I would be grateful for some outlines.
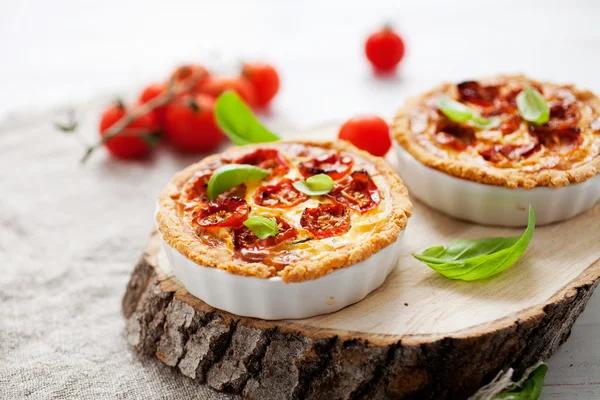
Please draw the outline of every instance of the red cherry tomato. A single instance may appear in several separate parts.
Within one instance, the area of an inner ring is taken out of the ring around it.
[[[278,73],[272,65],[257,62],[255,63],[245,63],[242,70],[242,75],[251,83],[255,90],[256,94],[256,105],[260,107],[267,107],[270,102],[278,92],[280,84]]]
[[[349,173],[354,163],[353,159],[349,156],[338,153],[326,153],[306,162],[300,163],[298,167],[301,174],[305,177],[309,177],[314,175],[323,174],[329,175],[334,180],[338,180],[340,179]]]
[[[283,208],[288,208],[296,205],[308,200],[309,197],[305,194],[295,189],[291,180],[289,179],[283,179],[276,183],[267,185],[260,186],[256,191],[254,196],[254,200],[257,205],[268,207]]]
[[[343,204],[360,212],[363,213],[376,207],[381,201],[380,194],[376,185],[367,172],[363,170],[354,171],[354,172],[337,183],[328,196],[338,203]]]
[[[207,204],[205,208],[199,210],[194,217],[194,222],[202,227],[240,227],[248,217],[249,207],[246,201],[240,198],[234,197],[226,198],[219,201],[214,201]]]
[[[235,249],[243,249],[260,250],[275,246],[285,241],[295,238],[297,235],[297,229],[292,226],[284,219],[278,216],[275,219],[278,225],[278,231],[277,235],[268,237],[262,240],[257,237],[251,230],[244,226],[234,230],[233,235],[233,241]]]
[[[172,103],[168,105],[165,115],[165,130],[168,138],[172,145],[178,150],[184,152],[206,152],[214,150],[224,141],[225,137],[217,125],[214,116],[214,99],[209,96],[202,94],[187,96],[176,100]]]
[[[241,77],[233,78],[217,77],[208,79],[199,85],[198,92],[205,93],[215,98],[227,90],[231,90],[237,93],[249,107],[256,107],[256,93],[254,88],[247,78]]]
[[[146,135],[155,135],[159,129],[154,113],[150,113],[140,117],[131,123],[122,131],[115,136],[109,139],[105,144],[110,153],[117,158],[126,159],[137,159],[146,157],[151,153],[152,147],[149,141],[142,139]],[[123,104],[119,102],[107,107],[102,115],[99,128],[101,137],[104,137],[108,129],[116,123],[125,115],[127,110]]]
[[[403,40],[389,27],[385,27],[379,31],[372,34],[368,39],[365,46],[366,56],[376,71],[387,72],[393,71],[404,56],[405,48]]]
[[[210,73],[204,66],[195,64],[185,65],[180,66],[172,73],[171,77],[175,79],[180,83],[185,82],[197,81],[193,86],[189,92],[198,92],[200,88],[210,77]]]
[[[389,128],[386,122],[382,119],[376,116],[359,116],[348,120],[340,129],[338,136],[341,139],[349,141],[357,147],[370,153],[376,156],[383,156],[387,153],[391,146],[391,141],[389,133]]]
[[[238,164],[247,164],[270,170],[271,173],[268,179],[278,176],[286,175],[290,168],[288,163],[282,155],[275,149],[258,149],[253,152],[246,154],[235,161]]]
[[[145,88],[141,94],[138,100],[139,104],[144,104],[150,101],[158,96],[162,94],[166,91],[166,83],[153,83]],[[166,110],[166,106],[161,106],[154,109],[153,112],[155,115],[156,119],[161,127],[164,125],[164,119]]]
[[[300,221],[301,226],[308,230],[312,235],[318,239],[326,238],[345,233],[350,229],[350,214],[347,207],[338,203],[332,204],[320,204],[315,208],[306,208],[302,213]]]

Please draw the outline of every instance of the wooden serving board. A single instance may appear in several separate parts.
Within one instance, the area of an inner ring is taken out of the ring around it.
[[[403,253],[396,268],[382,286],[362,301],[335,313],[294,321],[266,321],[236,316],[213,308],[189,294],[171,274],[168,262],[160,249],[158,235],[152,235],[143,256],[133,272],[123,302],[128,340],[137,351],[153,355],[191,378],[218,390],[241,394],[250,399],[324,398],[332,399],[381,398],[467,398],[503,370],[514,368],[517,376],[526,368],[551,356],[558,346],[566,340],[577,317],[583,310],[600,278],[600,204],[585,214],[561,223],[537,228],[528,250],[518,263],[499,275],[483,281],[463,282],[446,279],[414,259],[410,254],[434,245],[445,245],[453,239],[519,235],[523,229],[484,227],[456,220],[435,211],[413,199],[414,210],[402,243]],[[321,130],[314,133],[322,138],[330,134]]]

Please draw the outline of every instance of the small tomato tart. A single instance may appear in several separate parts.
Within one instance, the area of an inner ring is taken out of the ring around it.
[[[533,205],[539,225],[569,218],[590,208],[600,199],[600,180],[597,174],[600,169],[600,100],[592,92],[579,90],[573,86],[534,81],[523,76],[498,76],[476,81],[467,81],[456,84],[447,83],[408,101],[395,118],[393,132],[397,145],[401,174],[414,195],[429,205],[455,217],[485,224],[512,226],[526,225],[528,205]],[[547,109],[547,121],[538,123],[529,121],[520,114],[518,95],[528,88],[534,89],[540,96]],[[450,118],[440,105],[442,96],[472,111],[473,118]]]
[[[191,293],[214,306],[236,314],[270,319],[300,318],[337,310],[361,299],[381,284],[395,265],[399,255],[397,243],[413,209],[403,183],[384,160],[370,155],[345,142],[282,142],[231,148],[223,153],[208,157],[176,174],[159,197],[156,219],[173,271]],[[270,171],[264,179],[247,181],[209,200],[207,193],[209,181],[217,169],[228,164],[251,164]],[[334,184],[329,192],[315,196],[297,189],[296,182],[321,174],[329,176]],[[276,234],[260,238],[243,223],[253,216],[267,217],[277,225]],[[224,298],[224,292],[239,299]]]

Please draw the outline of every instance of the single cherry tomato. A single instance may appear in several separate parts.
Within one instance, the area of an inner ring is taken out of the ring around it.
[[[117,158],[126,159],[137,159],[146,157],[151,153],[153,140],[155,140],[159,127],[157,122],[153,113],[149,113],[138,118],[132,122],[124,129],[119,133],[106,141],[105,145],[111,154]],[[102,137],[106,135],[108,129],[124,117],[127,111],[125,107],[120,101],[107,107],[102,115],[99,130]]]
[[[141,94],[138,100],[139,104],[144,104],[152,100],[166,91],[166,83],[153,83],[145,88]],[[164,121],[166,109],[166,106],[163,105],[154,109],[153,112],[157,121],[161,127],[164,126]]]
[[[218,147],[225,139],[225,137],[216,123],[214,113],[214,99],[209,96],[202,94],[196,94],[177,99],[168,106],[165,115],[165,129],[167,137],[173,146],[178,150],[184,152],[206,152],[211,151]]]
[[[235,161],[238,164],[247,164],[256,166],[264,169],[271,170],[271,175],[267,178],[269,179],[276,176],[281,176],[286,174],[290,168],[288,163],[278,150],[274,149],[258,149],[253,152],[246,154]]]
[[[246,78],[251,83],[255,90],[256,94],[256,105],[260,107],[267,107],[270,102],[278,92],[280,83],[278,74],[274,67],[268,64],[256,62],[257,63],[245,63],[242,70],[242,76]]]
[[[261,240],[249,229],[244,226],[234,230],[233,235],[233,241],[235,249],[245,249],[260,250],[275,246],[285,241],[295,238],[297,235],[297,230],[284,219],[276,215],[275,219],[278,225],[278,231],[277,235],[268,237]]]
[[[389,128],[387,124],[382,118],[375,116],[359,116],[348,120],[340,129],[338,136],[341,139],[349,141],[357,147],[363,150],[367,151],[373,155],[383,157],[389,150],[391,146],[391,141],[389,133]]]
[[[175,79],[180,83],[192,83],[193,80],[195,83],[192,87],[189,92],[199,92],[203,84],[210,79],[210,73],[204,66],[196,64],[191,64],[189,65],[183,65],[178,67],[173,73],[171,77]]]
[[[249,211],[249,207],[246,201],[240,198],[234,197],[230,197],[221,200],[208,203],[205,208],[199,210],[194,217],[194,222],[202,227],[240,227],[248,217]]]
[[[376,71],[385,72],[389,72],[393,71],[404,56],[405,48],[404,43],[398,34],[393,31],[391,27],[387,26],[379,31],[372,34],[368,39],[365,46],[366,55]]]
[[[374,208],[380,203],[381,199],[378,189],[375,183],[367,172],[363,170],[354,171],[351,175],[347,176],[342,180],[336,183],[333,190],[327,195],[336,202],[345,205],[362,213]]]
[[[299,204],[307,200],[310,197],[294,188],[293,183],[290,179],[284,179],[272,184],[260,186],[256,191],[254,196],[254,200],[257,205],[268,207],[283,208],[288,208]]]
[[[305,177],[309,177],[314,175],[323,174],[329,175],[334,180],[338,180],[340,179],[349,173],[354,163],[353,159],[349,156],[338,153],[326,153],[306,162],[300,163],[298,167],[301,173]]]
[[[301,226],[309,231],[312,235],[318,239],[328,238],[329,237],[342,234],[346,232],[350,229],[350,214],[347,207],[338,203],[332,204],[320,204],[315,208],[306,208],[302,213],[300,221]]]
[[[256,93],[254,88],[250,82],[244,77],[231,78],[221,77],[206,79],[198,88],[199,92],[207,94],[215,98],[227,90],[231,90],[237,93],[248,106],[252,107],[256,107]]]

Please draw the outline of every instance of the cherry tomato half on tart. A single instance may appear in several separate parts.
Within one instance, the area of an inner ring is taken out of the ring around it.
[[[386,122],[380,117],[366,115],[368,116],[360,116],[352,118],[342,125],[338,134],[339,138],[350,142],[360,149],[367,151],[373,155],[382,157],[388,152],[391,147],[391,139],[389,133],[389,128]]]
[[[349,208],[344,205],[338,203],[328,204],[321,203],[315,208],[306,208],[303,212],[300,219],[300,225],[311,233],[316,239],[322,239],[346,233],[351,228]]]
[[[152,152],[152,139],[160,129],[153,113],[149,113],[138,118],[125,127],[121,132],[106,141],[105,146],[111,154],[117,158],[124,159],[138,159],[147,157]],[[101,118],[99,130],[102,137],[106,135],[111,127],[125,116],[128,111],[124,105],[120,102],[116,102],[105,109]]]
[[[225,136],[221,131],[216,122],[214,114],[214,100],[209,96],[201,94],[197,94],[183,97],[175,100],[167,106],[165,114],[165,124],[164,128],[171,144],[178,150],[182,152],[205,152],[212,151],[225,141]]]
[[[368,59],[376,71],[386,73],[393,71],[403,58],[405,50],[405,46],[403,41],[397,33],[389,26],[385,26],[384,28],[372,34],[368,39],[365,45],[365,52]]]
[[[283,179],[275,183],[258,187],[254,195],[254,200],[256,204],[264,207],[287,208],[297,205],[309,199],[309,197],[305,194],[297,190],[293,185],[292,179]]]
[[[301,163],[298,167],[301,174],[305,177],[309,177],[314,175],[323,174],[329,175],[334,180],[338,180],[348,174],[355,163],[351,157],[338,152],[333,153],[326,153],[306,162]]]
[[[230,197],[222,200],[210,202],[203,208],[197,211],[194,217],[193,221],[198,225],[205,228],[212,227],[237,227],[242,226],[243,222],[248,218],[249,211],[249,207],[246,201],[240,198],[234,197]]]
[[[288,163],[278,150],[265,148],[264,150],[259,148],[253,152],[244,155],[236,160],[235,163],[240,164],[248,164],[272,171],[269,178],[285,175],[289,171],[290,167]]]
[[[243,225],[240,227],[233,230],[233,243],[235,249],[245,249],[260,250],[272,247],[289,240],[296,238],[298,233],[297,229],[292,226],[288,221],[276,215],[275,219],[278,226],[278,231],[277,235],[268,237],[260,240],[250,229]]]
[[[208,202],[207,193],[208,182],[212,176],[213,172],[211,169],[197,173],[195,178],[187,183],[184,189],[185,195],[188,200],[204,202]],[[220,194],[216,197],[215,201],[223,200],[229,197],[233,197],[244,198],[246,194],[246,184],[241,184],[225,192]]]
[[[359,170],[344,178],[336,183],[333,190],[327,195],[336,202],[347,206],[359,212],[363,213],[376,207],[381,202],[381,197],[378,188],[368,173],[363,170]]]
[[[256,93],[256,105],[260,107],[267,107],[278,91],[280,83],[278,74],[274,67],[268,64],[257,62],[252,63],[244,63],[242,71],[242,76],[246,78],[254,88]]]

